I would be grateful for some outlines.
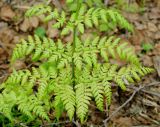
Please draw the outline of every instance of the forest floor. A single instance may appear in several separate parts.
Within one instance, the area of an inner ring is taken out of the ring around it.
[[[138,86],[130,88],[125,92],[118,93],[115,87],[111,108],[109,113],[111,117],[107,120],[108,126],[115,127],[160,127],[160,82],[160,64],[160,8],[159,4],[150,0],[147,0],[143,9],[143,11],[133,12],[122,11],[122,14],[134,25],[135,29],[133,34],[129,36],[122,31],[115,31],[113,32],[121,37],[121,38],[126,39],[135,47],[136,52],[144,66],[154,67],[156,71],[149,75],[145,76],[139,84],[145,87],[144,88],[136,91],[138,87]],[[30,3],[29,0],[14,0],[10,1],[0,0],[0,82],[4,81],[10,72],[10,68],[9,61],[12,50],[15,44],[19,42],[20,38],[25,38],[29,34],[33,34],[35,29],[40,26],[43,26],[46,30],[46,35],[52,38],[56,38],[58,31],[50,28],[52,23],[50,22],[46,25],[42,23],[41,17],[35,17],[28,19],[24,18],[24,14],[25,10],[32,5],[36,3],[35,0],[33,0]],[[93,125],[94,126],[102,126],[104,120],[108,118],[105,113],[100,113],[92,104],[89,113],[89,119],[85,126]],[[18,69],[25,68],[27,65],[23,62],[19,61],[14,66]],[[119,110],[112,116],[111,114],[119,108]],[[129,98],[128,103],[124,104]],[[110,5],[114,4],[111,1]],[[135,92],[136,90],[135,95],[131,94]]]

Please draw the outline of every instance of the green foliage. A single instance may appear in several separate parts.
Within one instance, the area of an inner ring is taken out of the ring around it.
[[[39,27],[35,29],[34,34],[35,34],[40,37],[44,37],[46,33],[45,29],[43,27]]]
[[[128,12],[136,13],[139,12],[143,12],[145,8],[144,9],[145,4],[145,0],[138,0],[138,3],[134,1],[119,0],[115,0],[115,6],[120,9],[124,10]]]
[[[146,52],[147,52],[153,49],[153,45],[149,43],[142,43],[142,49]]]
[[[78,1],[77,5],[78,5],[76,12],[72,12],[70,16],[63,11],[59,13],[57,9],[52,10],[52,7],[39,5],[32,8],[25,13],[29,16],[44,14],[46,15],[43,21],[48,21],[54,19],[57,21],[53,26],[55,28],[62,29],[61,36],[65,36],[69,34],[73,34],[73,41],[71,42],[63,43],[62,39],[55,40],[45,37],[39,37],[38,35],[28,36],[28,39],[22,39],[20,43],[14,48],[11,60],[12,65],[16,60],[29,58],[32,63],[36,61],[40,63],[38,66],[27,69],[17,71],[15,70],[1,86],[0,103],[1,105],[0,110],[7,119],[14,121],[12,109],[16,106],[18,111],[21,115],[25,115],[28,119],[34,120],[40,118],[44,120],[50,121],[50,113],[54,114],[55,118],[59,119],[61,117],[62,113],[66,111],[70,120],[76,115],[82,123],[86,120],[91,99],[94,99],[97,107],[100,111],[104,111],[104,106],[110,106],[111,104],[112,92],[111,85],[114,81],[122,90],[126,90],[126,82],[133,83],[140,80],[142,76],[152,72],[153,69],[142,66],[134,52],[133,48],[126,43],[121,41],[121,39],[113,36],[109,37],[98,35],[94,37],[83,38],[81,35],[88,29],[94,28],[99,30],[101,24],[113,23],[115,27],[117,26],[132,31],[132,27],[123,16],[120,15],[117,11],[98,7],[92,7],[88,9],[82,1]],[[120,60],[126,63],[123,67],[112,63],[111,60]],[[72,0],[68,0],[67,3],[72,3]]]

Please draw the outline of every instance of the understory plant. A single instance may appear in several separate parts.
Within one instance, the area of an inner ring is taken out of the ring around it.
[[[101,111],[108,110],[111,104],[112,92],[111,87],[112,83],[117,84],[122,90],[126,90],[126,84],[133,83],[141,80],[141,77],[153,71],[153,69],[143,66],[136,55],[132,46],[115,36],[107,36],[105,31],[113,29],[117,27],[132,32],[133,28],[124,17],[115,10],[98,6],[93,4],[89,6],[86,1],[80,0],[67,0],[68,5],[76,6],[76,8],[69,11],[57,10],[59,9],[46,5],[37,5],[30,8],[26,13],[27,17],[42,15],[44,16],[44,21],[46,22],[54,20],[53,27],[60,31],[60,37],[54,40],[45,36],[41,37],[36,35],[29,35],[27,39],[22,39],[16,46],[13,51],[11,59],[11,66],[18,60],[25,60],[32,63],[32,66],[26,69],[18,70],[13,69],[13,73],[11,73],[6,80],[0,87],[1,91],[0,98],[0,113],[7,118],[14,124],[16,121],[29,123],[31,121],[38,120],[43,122],[58,119],[62,116],[63,113],[67,113],[68,119],[70,120],[74,119],[78,120],[82,123],[87,120],[87,114],[89,110],[89,106],[91,101],[95,102],[97,108]],[[68,36],[72,38],[72,42],[65,42],[64,38]],[[82,36],[90,31],[94,32],[93,36]],[[116,64],[116,61],[121,61],[122,65]],[[99,32],[103,29],[104,32]]]

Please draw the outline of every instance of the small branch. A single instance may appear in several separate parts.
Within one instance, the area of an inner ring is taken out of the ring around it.
[[[151,83],[147,85],[143,86],[139,86],[139,88],[135,87],[134,90],[134,91],[128,100],[115,110],[108,118],[103,121],[105,127],[107,127],[107,122],[118,112],[130,102],[136,94],[138,92],[141,90],[142,90],[146,87],[155,86],[160,84],[160,82],[155,82]]]

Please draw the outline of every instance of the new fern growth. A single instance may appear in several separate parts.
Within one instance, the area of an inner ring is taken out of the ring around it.
[[[97,107],[102,112],[106,107],[111,105],[112,92],[111,85],[114,81],[122,90],[126,89],[125,82],[133,83],[140,80],[142,76],[152,72],[154,69],[142,66],[134,51],[134,49],[125,42],[122,42],[121,39],[114,36],[108,37],[102,35],[86,38],[81,38],[87,29],[95,29],[99,30],[100,26],[106,24],[110,27],[109,24],[125,29],[129,31],[133,31],[132,25],[127,22],[127,20],[116,11],[111,9],[107,9],[94,6],[90,8],[81,0],[74,2],[72,0],[68,0],[67,2],[77,4],[77,9],[69,14],[63,11],[61,12],[47,5],[37,5],[31,8],[26,12],[26,16],[41,15],[41,14],[45,15],[44,21],[47,22],[51,20],[55,20],[57,21],[53,26],[54,28],[61,29],[61,38],[70,34],[74,35],[72,42],[63,43],[62,39],[53,40],[47,37],[40,38],[36,35],[32,36],[28,36],[28,39],[22,39],[20,43],[15,46],[10,63],[14,63],[18,59],[30,58],[33,62],[37,61],[41,64],[39,66],[17,71],[15,70],[1,86],[0,103],[1,103],[0,112],[8,118],[9,120],[14,121],[12,109],[16,107],[16,110],[19,111],[22,116],[25,116],[29,119],[34,119],[39,118],[50,121],[50,114],[52,113],[58,119],[61,117],[62,113],[66,111],[70,120],[72,120],[75,113],[82,123],[86,120],[87,113],[89,109],[90,101],[94,99]],[[121,66],[114,64],[112,64],[111,59],[125,61],[125,66]]]

